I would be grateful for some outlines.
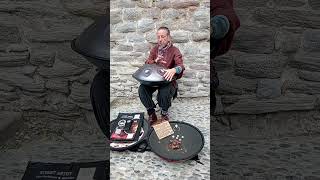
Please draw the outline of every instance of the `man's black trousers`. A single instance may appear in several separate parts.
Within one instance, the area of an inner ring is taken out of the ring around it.
[[[163,111],[167,111],[171,105],[171,102],[173,97],[176,92],[176,88],[174,86],[172,82],[171,83],[165,84],[158,87],[154,87],[148,86],[142,84],[140,85],[138,90],[140,99],[142,103],[145,107],[147,109],[152,109],[157,107],[152,99],[152,95],[157,89],[158,91],[157,99],[159,106]]]

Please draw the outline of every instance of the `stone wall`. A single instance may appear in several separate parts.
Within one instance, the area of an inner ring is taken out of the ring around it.
[[[217,114],[243,114],[246,116],[235,116],[239,119],[259,119],[268,115],[268,119],[275,119],[274,123],[281,123],[280,120],[289,118],[284,111],[292,112],[289,117],[298,123],[297,127],[302,128],[303,123],[311,122],[306,130],[314,131],[318,131],[319,124],[318,120],[319,115],[320,73],[320,28],[320,2],[315,0],[297,0],[291,1],[269,0],[256,1],[248,0],[235,0],[236,10],[241,20],[241,27],[236,35],[232,51],[225,55],[216,59],[216,64],[221,82],[218,91],[219,97],[218,102]],[[300,114],[304,114],[303,119]],[[296,127],[296,124],[290,124]]]
[[[179,48],[182,54],[186,70],[183,78],[178,81],[179,85],[179,97],[200,97],[209,95],[209,61],[210,47],[209,43],[210,37],[210,31],[209,22],[210,18],[209,11],[210,5],[208,0],[163,0],[159,1],[145,0],[116,0],[111,2],[111,69],[111,98],[122,97],[138,97],[138,87],[139,83],[131,76],[139,67],[143,65],[148,56],[151,49],[157,42],[156,35],[156,30],[161,26],[166,26],[170,29],[174,44]]]
[[[106,0],[17,0],[13,1],[7,0],[0,0],[0,112],[2,119],[16,119],[17,115],[26,121],[34,121],[43,123],[43,127],[48,126],[48,123],[57,123],[49,127],[54,131],[63,122],[71,122],[77,119],[81,119],[85,120],[93,117],[93,113],[89,96],[89,89],[94,76],[96,72],[94,67],[82,57],[73,51],[70,47],[70,41],[82,32],[87,26],[93,22],[94,17],[105,14],[106,4]],[[37,128],[41,129],[41,126],[34,126]]]

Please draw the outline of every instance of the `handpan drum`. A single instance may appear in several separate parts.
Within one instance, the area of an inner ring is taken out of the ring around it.
[[[198,128],[195,127],[190,124],[183,122],[175,121],[171,121],[173,122],[169,122],[174,132],[174,134],[160,140],[155,133],[154,129],[151,129],[149,140],[149,145],[152,151],[159,156],[164,159],[170,161],[181,161],[191,159],[196,156],[202,149],[204,145],[204,139],[203,135]]]
[[[158,86],[163,84],[170,83],[170,81],[165,80],[163,76],[165,73],[166,68],[157,64],[145,64],[137,70],[132,76],[142,84],[149,86]]]
[[[95,21],[81,33],[81,35],[75,38],[71,43],[71,48],[76,52],[80,54],[97,67],[97,73],[94,78],[90,90],[90,97],[96,119],[100,128],[107,137],[109,137],[109,121],[106,120],[110,117],[109,108],[109,94],[110,88],[106,88],[109,86],[110,76],[109,69],[110,55],[108,50],[110,45],[109,38],[110,34],[109,19],[107,16],[100,16],[102,17],[97,17]]]

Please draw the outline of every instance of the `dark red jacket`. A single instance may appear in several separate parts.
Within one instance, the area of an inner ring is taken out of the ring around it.
[[[210,3],[210,13],[211,17],[215,16],[216,15],[223,15],[227,17],[229,21],[230,25],[230,28],[228,34],[224,37],[220,43],[218,48],[217,49],[217,54],[215,55],[221,55],[227,52],[230,48],[236,31],[240,26],[240,21],[234,10],[233,5],[233,0],[211,0]]]
[[[164,58],[165,63],[160,63],[164,61],[161,61],[159,64],[169,69],[174,67],[179,66],[182,68],[182,72],[175,78],[179,79],[181,78],[184,72],[185,68],[183,62],[182,54],[181,53],[177,47],[173,46],[172,46],[168,48],[167,53],[165,53]],[[157,58],[158,54],[158,50],[159,46],[157,45],[151,49],[148,59],[144,62],[147,64],[150,64],[155,63],[155,59]]]

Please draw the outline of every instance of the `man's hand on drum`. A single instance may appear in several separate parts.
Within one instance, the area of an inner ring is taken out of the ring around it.
[[[174,76],[176,73],[176,69],[174,68],[170,69],[165,70],[165,74],[163,76],[167,81],[171,81]]]

